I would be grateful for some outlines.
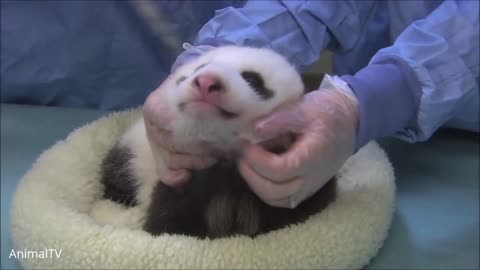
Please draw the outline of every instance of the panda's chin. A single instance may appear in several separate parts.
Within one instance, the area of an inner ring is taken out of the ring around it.
[[[213,105],[207,102],[199,101],[193,101],[188,103],[187,102],[185,109],[186,111],[194,116],[205,116],[207,117],[215,114],[217,110],[217,108]]]
[[[239,117],[239,114],[225,109],[217,105],[202,101],[192,101],[188,102],[183,102],[178,105],[179,111],[188,115],[193,118],[196,118],[200,120],[218,119],[223,120],[230,120]]]
[[[198,101],[192,101],[188,102],[183,102],[178,104],[178,109],[180,113],[184,114],[190,118],[194,119],[205,120],[211,119],[213,116],[214,118],[217,113],[218,115],[218,109],[213,105],[206,102]]]

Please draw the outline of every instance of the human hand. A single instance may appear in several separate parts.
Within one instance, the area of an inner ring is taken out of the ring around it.
[[[353,92],[346,83],[337,77],[331,77],[326,75],[319,89],[307,94],[297,103],[288,105],[274,112],[269,116],[256,123],[256,136],[266,141],[286,133],[293,133],[297,135],[296,139],[287,151],[278,155],[267,151],[259,145],[251,144],[245,150],[243,157],[239,162],[239,170],[253,191],[266,203],[272,206],[290,208],[294,208],[301,202],[311,196],[328,182],[338,171],[349,157],[353,154],[359,118],[358,102]]]
[[[195,169],[201,169],[206,168],[214,164],[216,160],[206,154],[207,150],[199,146],[194,148],[182,149],[178,145],[174,145],[172,129],[172,122],[174,118],[173,112],[171,112],[165,98],[162,97],[162,89],[158,89],[151,93],[147,99],[144,106],[144,117],[147,136],[153,156],[155,160],[157,172],[162,182],[169,186],[178,186],[186,182],[190,177],[190,170]]]

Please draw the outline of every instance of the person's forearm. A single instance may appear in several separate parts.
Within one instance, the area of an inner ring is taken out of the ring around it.
[[[445,125],[450,120],[455,119],[460,123],[466,123],[460,128],[479,132],[479,87],[478,82],[480,69],[479,64],[479,1],[446,1],[425,18],[414,22],[403,31],[392,46],[382,49],[372,58],[371,63],[376,64],[381,63],[386,59],[392,59],[396,57],[405,61],[411,68],[420,85],[404,89],[405,95],[412,94],[417,106],[417,111],[409,126],[404,126],[395,133],[394,137],[410,142],[424,141],[430,138],[437,129]],[[378,76],[384,77],[389,75],[381,72]],[[392,88],[399,88],[392,83]],[[377,109],[378,114],[383,112]]]
[[[249,1],[243,8],[235,8],[231,7],[220,10],[209,22],[202,27],[193,45],[197,47],[216,47],[229,44],[241,46],[264,47],[272,49],[286,57],[300,71],[304,71],[319,59],[323,51],[327,48],[333,51],[347,50],[353,47],[362,34],[367,21],[372,12],[375,2],[371,1],[290,1],[273,0],[269,1]],[[173,69],[202,53],[201,51],[185,51],[174,64]]]
[[[385,58],[361,70],[354,75],[347,75],[340,77],[348,83],[356,95],[358,100],[360,116],[356,142],[356,151],[371,140],[386,136],[390,136],[401,130],[403,130],[414,122],[418,110],[419,98],[415,93],[419,93],[420,87],[419,83],[413,72],[406,62],[398,58],[393,57],[389,58]]]

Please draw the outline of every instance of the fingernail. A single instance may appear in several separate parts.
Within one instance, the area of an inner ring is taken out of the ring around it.
[[[176,186],[182,184],[188,180],[189,176],[188,172],[184,170],[181,170],[172,172],[171,173],[169,181],[173,183],[171,184]]]

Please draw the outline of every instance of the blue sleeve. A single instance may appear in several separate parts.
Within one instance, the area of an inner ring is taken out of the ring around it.
[[[321,53],[327,48],[333,51],[347,50],[353,47],[363,32],[366,24],[374,9],[374,1],[289,1],[274,0],[270,1],[248,1],[244,7],[240,8],[229,7],[217,11],[215,16],[201,29],[194,43],[195,47],[202,46],[202,50],[188,50],[178,57],[173,69],[208,49],[219,46],[229,44],[258,47],[268,47],[278,52],[286,57],[302,72],[320,58]]]
[[[370,140],[383,136],[391,135],[409,142],[423,141],[429,138],[436,130],[455,118],[462,120],[463,129],[479,132],[479,122],[479,5],[479,1],[462,1],[456,2],[446,1],[424,19],[416,21],[403,31],[392,46],[380,50],[372,59],[368,66],[353,76],[341,77],[348,82],[355,92],[359,100],[360,112],[360,124],[358,134],[357,147],[361,147]]]

